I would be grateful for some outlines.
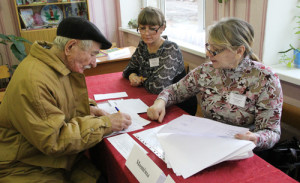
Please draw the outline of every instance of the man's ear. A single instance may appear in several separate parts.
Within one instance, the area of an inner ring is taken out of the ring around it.
[[[65,46],[65,50],[64,50],[66,55],[70,55],[71,53],[72,48],[78,43],[78,41],[74,39],[72,39],[68,41]]]

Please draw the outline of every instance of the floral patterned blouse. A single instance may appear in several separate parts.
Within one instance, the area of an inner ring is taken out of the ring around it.
[[[177,44],[166,39],[157,51],[156,53],[149,53],[146,44],[141,40],[134,54],[133,55],[131,60],[123,72],[123,77],[128,79],[131,73],[135,73],[139,76],[142,76],[147,79],[143,82],[143,86],[145,87],[147,91],[151,93],[158,94],[166,87],[180,80],[184,75],[185,77],[184,65],[183,61],[182,54]],[[159,63],[151,68],[149,59],[154,59],[159,57]]]
[[[277,75],[272,72],[270,68],[265,66],[261,63],[253,61],[247,57],[234,69],[214,69],[211,63],[205,63],[196,68],[180,81],[168,87],[161,92],[158,97],[166,101],[167,106],[180,102],[199,93],[201,96],[201,100],[200,104],[204,117],[232,125],[247,127],[258,136],[258,140],[256,149],[260,150],[271,148],[275,143],[279,141],[281,132],[280,126],[280,122],[282,110],[283,99],[280,81]]]

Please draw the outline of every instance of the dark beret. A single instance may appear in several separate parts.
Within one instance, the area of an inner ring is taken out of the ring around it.
[[[68,17],[63,20],[58,26],[57,31],[57,36],[61,36],[74,39],[85,40],[92,40],[97,42],[101,44],[101,49],[107,49],[111,47],[112,46],[111,42],[108,41],[101,32],[94,24],[87,20],[83,18],[79,17]]]

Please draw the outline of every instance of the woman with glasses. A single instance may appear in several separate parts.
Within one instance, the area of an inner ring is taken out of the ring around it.
[[[144,86],[147,91],[151,93],[157,94],[163,90],[166,87],[178,81],[186,75],[182,54],[177,44],[168,40],[167,38],[162,36],[162,34],[166,27],[166,23],[165,18],[160,9],[150,7],[146,7],[139,13],[138,20],[138,26],[137,31],[141,36],[141,40],[131,60],[123,72],[123,77],[129,79],[131,86]],[[197,107],[197,99],[194,97],[185,102],[178,105],[189,113],[194,115]]]
[[[159,95],[157,99],[149,109],[147,113],[150,119],[162,122],[165,114],[165,107],[182,101],[199,93],[201,94],[201,101],[200,105],[204,117],[232,125],[248,127],[250,132],[243,134],[235,134],[235,138],[245,140],[249,140],[256,144],[256,150],[270,149],[279,140],[281,132],[280,123],[283,102],[282,91],[279,78],[270,68],[260,63],[251,48],[254,37],[254,32],[252,26],[246,22],[242,20],[234,18],[229,18],[221,21],[210,27],[206,49],[206,53],[211,62],[202,64],[196,68],[180,81],[164,89]]]

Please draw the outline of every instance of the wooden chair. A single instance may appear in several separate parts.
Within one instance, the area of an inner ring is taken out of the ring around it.
[[[7,85],[9,81],[11,76],[9,70],[8,66],[6,65],[1,65],[0,68],[0,103],[1,103],[4,96],[5,90]]]
[[[189,64],[186,62],[184,62],[184,67],[187,75],[189,72]]]

